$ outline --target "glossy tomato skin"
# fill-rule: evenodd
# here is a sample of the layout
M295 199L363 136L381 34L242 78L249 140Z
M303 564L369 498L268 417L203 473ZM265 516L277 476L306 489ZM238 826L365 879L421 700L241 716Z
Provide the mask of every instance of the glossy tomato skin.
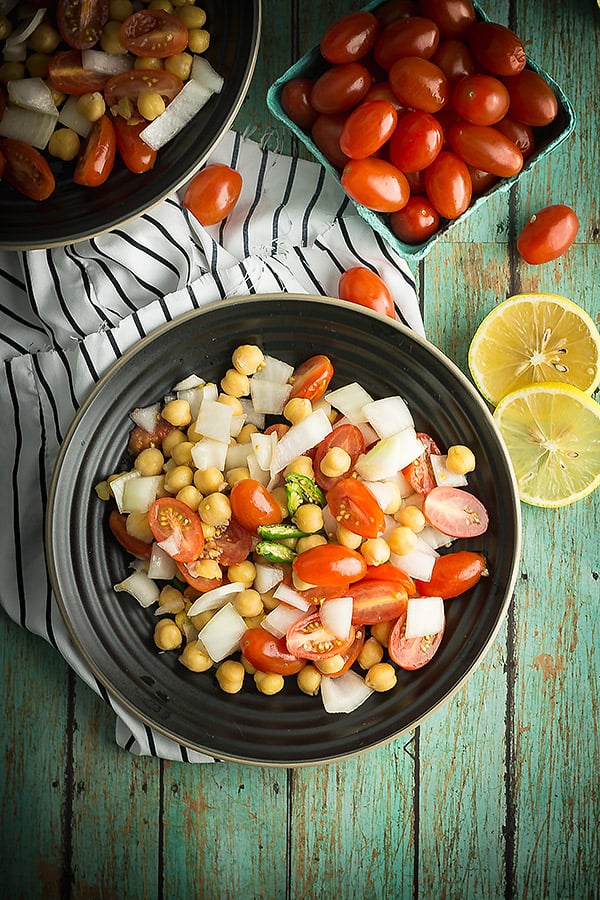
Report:
M398 580L391 581L368 579L351 586L350 591L353 601L352 623L356 625L368 625L392 621L406 612L408 597L405 587Z
M297 398L307 399L313 402L321 398L328 388L334 373L333 365L328 357L322 354L318 354L309 358L294 370L292 378L292 388L290 394L290 399Z
M314 83L312 79L307 77L296 77L285 83L281 91L280 100L283 109L290 119L302 129L309 130L313 125L317 117L317 113L311 103L312 88Z
M450 92L448 80L443 70L428 59L413 56L398 59L391 67L389 73L389 79L393 92L401 103L405 106L431 113L437 112L447 103Z
M188 29L178 17L161 9L143 9L128 16L122 23L119 30L119 38L122 45L131 53L137 56L163 58L175 55L185 50L188 42Z
M81 50L70 50L57 53L50 57L48 63L48 80L51 86L62 93L77 96L96 91L102 91L109 79L105 74L90 71L83 68Z
M496 75L507 76L516 75L524 69L526 64L526 54L523 44L516 34L502 24L485 21L478 21L470 28L467 35L467 40L474 57L483 70Z
M421 432L417 432L417 436L423 445L424 449L423 453L415 460L402 470L402 473L412 487L415 492L421 494L426 494L437 484L430 460L430 455L440 455L440 451L434 439L428 434Z
M189 183L184 194L184 205L203 226L207 226L217 224L227 217L233 210L239 198L242 188L242 177L238 171L229 166L219 163L213 163L205 166Z
M416 195L410 197L408 202L403 209L390 214L390 227L395 236L402 242L413 245L423 242L435 234L439 228L440 218L439 212L427 198Z
M367 572L362 580L359 584L372 580L396 583L403 587L409 597L416 595L416 586L414 581L409 575L392 563L388 562L378 566L372 565L367 566Z
M386 26L400 18L418 15L418 5L416 0L387 0L374 8L374 13L381 25Z
M403 207L409 199L410 190L406 177L398 168L385 160L372 157L366 159L350 160L343 169L341 180L343 188L353 200L375 211L382 212L392 212Z
M94 46L100 38L103 29L109 18L109 0L58 0L56 11L57 25L62 38L72 48L80 50L88 49Z
M427 522L443 533L452 537L463 538L470 538L482 534L487 530L489 519L488 513L481 501L469 492L462 489L443 486L436 486L426 494L423 501L422 510Z
M558 111L558 101L550 85L537 73L529 69L525 69L520 73L504 81L510 97L510 103L509 112L512 117L528 125L536 127L542 127L549 124L556 118Z
M277 638L261 627L255 627L247 630L242 637L240 643L241 652L251 665L259 671L287 675L295 674L303 668L305 661L293 655L288 649L285 636Z
M484 73L477 73L467 76L455 85L452 95L452 100L454 107L461 117L467 121L476 125L493 125L501 120L507 113L510 102L509 92L501 80L495 77Z
M269 491L260 482L253 479L245 479L236 483L231 489L230 500L233 514L241 526L248 532L255 533L260 525L274 524L280 524L282 517L281 509Z
M177 551L169 553L176 562L187 563L198 559L204 547L204 535L199 516L185 504L173 497L162 497L153 502L148 513L148 521L155 540L159 542L167 540L174 536L178 538L180 545Z
M395 311L393 299L389 289L383 280L378 274L363 266L357 266L344 271L338 283L338 295L341 299L356 303L391 318L395 318Z
M104 95L107 107L112 110L124 97L135 103L141 93L152 91L160 94L167 104L180 92L183 86L183 81L176 75L166 70L136 69L110 77L104 85Z
M427 196L434 207L443 218L456 219L468 208L472 195L472 185L468 169L463 159L455 153L443 150L425 171L425 187Z
M55 188L55 178L46 160L38 150L23 142L8 138L1 138L0 143L0 153L4 161L4 170L3 177L11 186L30 199L39 202L48 198L53 192Z
M483 575L487 573L485 557L481 553L470 551L463 550L444 554L436 559L433 569L432 576L429 582L415 581L419 596L441 597L445 600L457 597L477 584Z
M349 114L342 129L339 140L341 151L351 159L365 158L375 153L385 144L393 133L398 120L398 115L394 106L384 100L364 101Z
M313 547L299 554L295 558L292 565L294 571L300 579L308 584L324 586L346 586L363 578L366 571L366 563L363 556L355 551L336 544L325 544Z
M336 168L343 169L349 159L341 150L339 143L339 139L347 117L347 112L333 114L322 114L317 117L311 129L311 135L315 144L328 161Z
M330 68L323 73L314 83L311 97L311 104L318 113L332 114L348 111L357 105L364 97L371 85L372 79L368 69L360 63L352 62Z
M328 506L338 524L359 535L366 538L376 538L385 530L385 515L374 496L364 483L353 477L346 477L337 482L326 494Z
M83 149L77 161L73 177L75 183L90 187L98 187L105 183L113 169L116 153L116 132L111 117L104 115L93 124Z
M112 534L120 545L130 554L139 559L150 559L152 549L152 545L145 542L128 534L126 526L127 516L120 513L115 508L110 512L108 521L109 527Z
M481 169L499 177L511 177L518 174L523 166L523 155L516 145L497 129L492 126L477 125L467 122L452 125L447 134L449 142L454 152L470 165L476 168Z
M215 536L206 540L206 546L209 551L211 558L215 558L220 564L227 567L241 563L249 556L252 548L252 535L232 516L229 522L224 530L218 530Z
M431 164L442 149L443 139L443 132L439 121L429 113L419 110L407 113L402 117L389 142L389 160L403 172L412 172L421 171Z
M411 671L418 669L430 662L440 646L443 636L443 630L434 635L407 639L405 635L406 625L406 613L397 620L391 631L388 641L388 652L392 660L402 668Z
M521 152L524 160L530 157L535 149L535 135L532 127L507 115L500 121L494 127L503 134L516 145Z
M495 185L498 181L498 176L492 174L468 165L467 167L471 178L473 196L477 196L483 193Z
M345 475L335 476L327 476L321 471L320 464L327 452L333 447L340 447L346 451L350 457L350 473L359 456L365 452L365 442L362 433L358 427L350 423L345 423L335 427L319 444L314 454L313 463L315 480L322 490L328 491Z
M428 59L434 54L439 42L439 30L436 24L430 19L420 16L401 17L384 29L378 37L374 50L374 56L377 63L385 70L389 71L393 64L401 57L417 57Z
M395 108L399 116L405 112L404 108L393 92L387 80L373 83L366 94L363 102L367 102L373 100L384 100Z
M151 170L156 162L157 152L147 145L139 135L146 126L146 122L131 124L121 116L113 117L118 152L126 167L135 174L140 174Z
M309 612L309 613L289 628L286 637L287 650L297 658L303 660L309 659L313 660L326 659L336 655L344 655L353 646L355 639L355 628L351 626L347 640L338 639L322 625L319 610Z
M452 88L461 78L473 74L477 68L472 55L466 43L461 40L450 39L441 41L431 59L445 74Z
M359 11L342 17L328 27L321 38L320 49L322 57L332 64L342 64L359 60L371 50L375 42L380 25L378 20L373 13L366 11Z
M476 20L476 12L470 0L420 0L420 12L437 23L441 38L452 39L461 39L466 37L467 33Z
M561 204L557 204L545 208L536 213L523 228L517 240L517 249L522 258L530 264L535 265L542 264L556 259L565 253L574 242L579 228L579 221L575 212L571 207Z

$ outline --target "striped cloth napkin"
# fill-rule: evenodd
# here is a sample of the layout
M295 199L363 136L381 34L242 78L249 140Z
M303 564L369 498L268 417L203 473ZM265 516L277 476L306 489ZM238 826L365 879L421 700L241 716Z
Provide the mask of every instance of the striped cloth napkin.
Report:
M59 447L76 412L96 382L123 352L151 331L183 313L232 296L285 291L336 296L340 273L353 265L368 265L384 278L394 295L398 319L423 335L423 325L410 268L359 216L333 179L318 164L281 155L229 131L209 160L234 166L242 175L244 189L235 209L224 223L203 229L182 205L183 189L137 219L102 236L65 247L16 253L0 252L0 351L5 372L0 381L0 494L7 499L4 528L0 531L0 605L16 623L52 643L75 672L116 711L116 744L136 754L196 762L212 759L189 749L149 728L120 706L88 669L70 638L52 594L44 556L44 515L48 488Z

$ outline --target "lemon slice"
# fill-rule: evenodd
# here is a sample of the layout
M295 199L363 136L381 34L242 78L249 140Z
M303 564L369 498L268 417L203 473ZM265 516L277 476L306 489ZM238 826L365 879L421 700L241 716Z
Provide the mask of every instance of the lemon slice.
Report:
M546 507L557 507L567 505L591 493L600 483L600 405L578 388L560 383L542 383L525 387L508 394L497 406L494 417L507 447L515 472L521 499L529 504Z
M483 319L472 340L468 355L468 363L474 381L481 394L494 406L507 394L526 385L548 381L569 383L591 395L600 382L600 336L593 320L580 306L565 298L554 294L533 293L516 295L499 304Z

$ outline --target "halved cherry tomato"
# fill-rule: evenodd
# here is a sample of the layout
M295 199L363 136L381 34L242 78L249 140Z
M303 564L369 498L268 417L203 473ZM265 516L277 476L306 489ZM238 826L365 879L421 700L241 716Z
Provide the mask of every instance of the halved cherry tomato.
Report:
M187 583L192 588L199 594L201 594L218 587L225 583L225 575L222 571L220 576L216 578L209 578L200 574L196 574L198 567L202 560L194 560L188 563L177 563L177 567L182 577Z
M200 518L185 504L173 497L162 497L153 502L148 513L148 521L153 534L158 543L171 539L177 548L168 554L178 562L186 563L197 559L203 550L204 544L204 536Z
M89 70L83 69L81 50L70 50L57 53L50 57L48 61L48 83L59 92L72 95L80 95L102 90L109 79L107 75Z
M441 216L450 219L456 219L468 208L472 195L472 185L469 172L465 161L454 152L443 150L426 170L424 176L426 192L431 203Z
M401 17L386 27L378 37L374 50L374 57L379 66L388 71L397 60L403 57L417 57L425 59L429 59L435 51L439 42L439 31L438 27L433 20L422 16Z
M315 144L321 152L332 165L339 169L343 168L350 159L340 150L339 139L347 116L346 112L332 114L322 114L317 117L311 129L311 135Z
M116 154L116 134L112 120L109 116L105 115L93 123L84 147L77 161L73 177L75 183L90 187L96 187L102 185L108 178L113 168Z
M483 533L487 530L489 518L487 511L481 501L469 492L462 489L442 486L436 486L424 497L422 509L424 515L428 522L444 534L455 537L465 538L477 536Z
M352 62L333 67L327 70L315 81L311 95L311 104L318 113L330 114L348 111L358 104L364 97L372 83L372 78L367 68L360 63Z
M380 535L385 529L385 515L372 493L364 483L353 477L345 477L340 480L326 494L327 501L330 511L338 523L354 533L366 538L374 538Z
M24 142L4 137L0 142L0 152L4 160L4 179L22 194L35 201L42 201L46 199L53 193L55 186L55 178L47 162L39 151Z
M430 455L440 455L440 451L434 439L425 433L417 432L417 436L424 446L424 452L406 467L402 469L402 473L412 487L414 491L420 494L428 494L437 484L430 461Z
M523 164L523 155L516 145L502 133L492 126L476 125L469 122L458 122L450 127L447 133L448 140L455 153L471 166L491 173L500 177L512 177L521 171Z
M496 124L504 117L508 110L510 102L509 92L501 80L485 73L475 73L464 78L455 85L452 95L452 102L457 112L467 121L477 125L487 126Z
M295 674L301 670L305 664L305 660L299 658L291 653L288 648L285 636L277 638L262 627L255 627L247 630L243 635L240 642L241 652L251 665L260 671L276 673L282 675L288 675Z
M322 623L319 610L309 613L289 628L286 637L286 642L289 652L299 659L326 659L338 654L343 655L353 644L355 640L355 630L353 626L350 627L348 638L344 640L337 637L328 629Z
M71 47L80 50L88 49L94 46L99 40L103 29L109 18L109 0L58 0L56 15L58 28L62 38Z
M392 212L405 206L409 198L410 190L406 177L398 168L387 161L376 157L371 158L350 160L343 169L341 180L342 185L347 194L357 202L375 211L382 212Z
M307 77L296 77L285 83L282 88L280 98L281 106L290 119L303 129L309 130L318 116L311 103L311 97L314 81Z
M164 437L174 429L173 425L162 418L158 418L155 427L152 432L147 431L139 426L134 427L130 433L127 448L128 453L137 456L142 450L152 446L160 448Z
M128 534L126 526L127 516L123 514L119 513L117 509L113 509L110 513L108 521L109 527L113 535L121 546L129 553L139 559L150 559L152 549L152 545Z
M561 256L574 242L578 231L579 223L578 217L573 209L566 205L559 204L546 207L535 214L523 228L517 240L517 249L522 258L527 262L534 265L545 263Z
M358 60L367 54L373 46L380 26L378 20L372 13L365 11L359 11L340 18L327 28L321 39L320 46L321 56L332 64L342 64Z
M211 552L211 558L215 558L222 566L238 565L248 557L252 548L252 535L232 516L225 529L206 541L206 547Z
M241 480L235 484L231 490L230 499L233 514L241 526L249 532L256 533L258 527L263 525L280 523L282 518L281 508L267 488L258 481L250 478Z
M128 51L137 56L148 57L166 58L184 51L188 43L188 30L179 17L160 9L152 9L147 8L133 13L122 22L119 31L119 39L121 43Z
M330 383L334 373L333 365L326 355L316 355L309 358L294 370L292 381L292 389L290 393L290 398L301 398L316 401L324 395Z
M398 239L408 244L416 244L426 240L439 229L440 215L433 205L427 198L416 195L410 197L408 202L404 208L391 214L389 223L392 231Z
M389 156L392 163L404 172L413 172L422 170L431 164L442 149L443 139L443 130L438 120L430 114L421 110L409 112L402 117L389 142Z
M415 595L417 591L415 583L409 575L392 563L388 562L377 566L371 565L367 566L367 571L362 582L371 581L376 581L395 582L405 589L409 597Z
M365 158L375 153L383 146L393 133L398 120L398 115L394 106L384 100L364 101L349 114L342 129L340 136L340 148L344 154L353 159Z
M361 627L357 627L355 631L355 637L353 643L344 651L335 655L340 655L344 661L343 666L335 672L329 673L327 677L336 678L344 674L356 661L364 646L365 640L365 629Z
M118 105L121 100L128 99L135 103L140 94L151 91L160 94L167 105L183 88L183 81L175 74L166 70L137 69L124 72L109 78L104 87L104 95L107 107L118 112Z
M476 584L486 572L486 560L482 553L463 550L440 555L435 561L430 581L426 582L416 580L416 587L420 596L442 597L444 600L459 596Z
M388 643L388 651L391 659L402 668L411 671L421 668L430 661L440 646L444 630L432 635L407 639L405 635L406 625L406 614L402 614L390 632Z
M395 620L406 611L408 600L408 594L404 586L396 580L389 581L370 579L364 579L357 584L352 585L349 592L353 600L352 623L367 625Z
M214 163L206 166L196 175L192 179L186 189L183 203L203 226L218 224L229 215L238 201L242 187L242 177L238 171L224 164Z
M144 173L152 169L157 157L157 151L153 150L139 135L148 123L144 121L132 124L118 114L112 121L115 128L117 147L119 154L125 165L129 170L136 174Z
M420 7L421 13L435 21L439 29L441 37L448 38L461 38L465 37L471 26L476 20L476 12L470 0L420 0Z
M308 584L336 587L346 586L363 578L367 568L364 557L360 553L338 544L324 544L316 546L304 551L296 556L292 564L293 570L300 579Z
M482 69L497 75L508 76L516 75L523 70L526 64L526 54L523 44L516 34L506 27L498 23L483 21L479 21L472 25L467 34L467 40L472 53Z
M395 318L395 308L391 292L383 280L378 274L363 266L356 266L344 271L338 283L338 295L341 299L356 303L391 318Z
M448 80L442 69L427 59L415 56L407 56L399 59L393 64L389 72L389 81L395 95L404 106L422 110L431 113L437 112L447 103L450 92Z
M508 78L504 81L510 97L510 115L519 121L535 127L542 127L549 124L556 118L558 111L558 102L553 90L547 82L537 73L529 69L525 69L517 75Z
M332 447L339 447L346 451L350 457L350 472L358 458L365 452L365 443L363 435L358 427L350 423L344 423L334 428L318 445L314 455L313 462L315 481L325 491L329 490L345 475L335 476L325 476L321 470L320 465L323 458Z

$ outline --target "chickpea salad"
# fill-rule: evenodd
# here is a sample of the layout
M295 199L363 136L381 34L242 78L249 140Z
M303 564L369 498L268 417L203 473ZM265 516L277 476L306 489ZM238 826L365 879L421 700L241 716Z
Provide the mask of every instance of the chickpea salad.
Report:
M477 462L470 448L458 444L441 450L431 435L417 431L410 409L400 395L373 399L358 382L331 389L334 367L327 355L314 355L295 368L252 344L237 347L219 385L193 374L176 384L168 396L150 406L133 410L128 446L131 468L109 475L95 487L98 497L111 505L108 521L113 537L132 557L129 573L113 589L128 594L154 613L153 640L159 653L174 653L187 670L212 676L225 693L237 694L251 678L261 694L277 694L291 677L307 695L319 695L328 713L352 712L373 693L394 689L399 669L416 670L427 664L443 642L446 602L467 592L489 572L483 553L451 547L456 538L471 539L487 531L488 515L483 503L466 487Z

